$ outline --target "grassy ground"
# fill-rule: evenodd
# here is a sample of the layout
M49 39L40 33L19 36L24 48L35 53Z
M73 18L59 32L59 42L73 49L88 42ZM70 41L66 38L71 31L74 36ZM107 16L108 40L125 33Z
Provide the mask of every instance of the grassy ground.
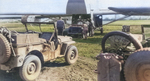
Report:
M108 32L115 31L121 31L122 29L122 25L136 25L149 24L150 20L126 20L124 21L118 21L105 26L103 26L104 33L102 34L100 34L100 31L94 31L95 33L96 34L92 37L88 37L88 39L86 40L79 38L73 38L74 42L75 41L77 42L74 44L77 48L79 53L79 59L76 64L69 66L64 64L65 60L62 58L58 59L55 61L51 63L46 63L42 69L42 70L39 77L38 77L37 81L97 81L97 73L96 75L93 71L97 68L97 61L95 60L95 56L99 54L101 51L101 41L104 35L108 33ZM0 72L0 80L3 81L8 81L12 80L15 81L19 81L21 80L18 75L14 74L16 73L6 74L5 72L1 71ZM0 23L0 27L3 26L7 27L11 30L16 30L17 28L17 31L25 31L25 30L24 26L20 23ZM31 30L39 31L39 29L37 30L37 25L29 25L30 29ZM51 29L47 29L47 26L44 26L42 30L44 31L48 31ZM50 27L54 32L53 26L50 26ZM146 29L147 31L148 33L148 29Z
M24 25L21 23L0 23L0 27L6 27L10 30L15 31L13 30L20 32L25 32L26 30L25 25ZM41 26L41 30L45 32L54 32L54 27L55 26L51 25L42 24ZM38 24L27 24L28 31L29 30L33 30L39 32L40 32L40 28Z
M110 24L108 25L116 25L114 26L119 25L143 25L150 24L150 20L119 20L121 21L117 21Z
M72 40L76 41L76 44L75 45L78 49L80 57L81 56L91 58L95 58L96 55L100 53L101 49L101 41L104 34L97 33L99 32L97 31L96 30L94 37L88 37L88 39L87 40L75 38Z

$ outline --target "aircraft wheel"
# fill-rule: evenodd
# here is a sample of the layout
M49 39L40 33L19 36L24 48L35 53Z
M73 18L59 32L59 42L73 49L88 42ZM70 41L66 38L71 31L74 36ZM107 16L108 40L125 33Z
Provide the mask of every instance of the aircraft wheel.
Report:
M103 33L103 29L102 27L100 31L101 33L102 35Z

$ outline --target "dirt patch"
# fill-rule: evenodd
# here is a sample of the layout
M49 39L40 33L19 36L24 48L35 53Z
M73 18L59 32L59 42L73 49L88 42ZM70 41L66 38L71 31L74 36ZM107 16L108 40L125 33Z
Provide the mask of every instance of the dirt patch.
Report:
M50 63L46 65L48 66L44 66L40 75L38 79L36 80L39 81L51 81L49 80L54 81L97 81L97 75L93 72L96 68L97 61L87 58L81 57L80 56L76 64L72 65L67 65L64 63Z
M75 64L71 65L66 65L64 62L64 61L59 62L59 61L45 63L44 66L41 71L40 76L34 81L97 81L97 74L94 73L94 71L97 67L97 60L94 60L90 58L81 57L80 56L78 60ZM21 81L20 76L19 78L18 72L9 73L3 72L5 71L0 71L0 80L3 81Z

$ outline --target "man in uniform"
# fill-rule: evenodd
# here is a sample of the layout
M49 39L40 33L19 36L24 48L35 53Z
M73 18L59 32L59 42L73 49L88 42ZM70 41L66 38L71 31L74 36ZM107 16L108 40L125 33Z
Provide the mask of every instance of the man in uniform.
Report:
M57 25L58 35L63 35L63 29L65 29L65 24L61 17L60 16L58 22L57 20Z
M83 24L83 29L82 33L83 35L83 39L87 39L88 28L86 24Z
M88 30L89 34L89 36L93 36L94 32L94 31L93 28L94 30L93 22L92 24L91 20L89 20Z

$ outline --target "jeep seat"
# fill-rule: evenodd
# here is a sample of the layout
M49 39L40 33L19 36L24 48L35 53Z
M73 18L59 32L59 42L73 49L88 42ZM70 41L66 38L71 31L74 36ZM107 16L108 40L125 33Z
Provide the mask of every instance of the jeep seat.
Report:
M47 42L51 40L53 36L54 33L48 32L43 32L42 35L41 33L39 37L45 39L46 39Z

